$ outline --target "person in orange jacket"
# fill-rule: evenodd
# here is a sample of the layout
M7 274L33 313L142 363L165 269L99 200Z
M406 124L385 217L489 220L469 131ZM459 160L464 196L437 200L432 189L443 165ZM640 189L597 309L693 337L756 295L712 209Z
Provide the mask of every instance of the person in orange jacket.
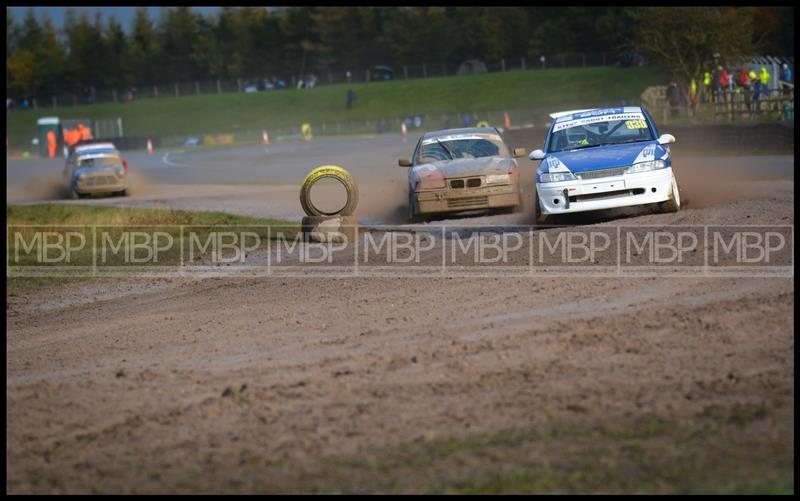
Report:
M85 141L91 140L92 138L90 129L81 123L79 123L78 126L78 131L80 135L80 140Z
M55 158L56 146L57 148L56 133L51 130L47 132L48 150L48 154L49 158Z

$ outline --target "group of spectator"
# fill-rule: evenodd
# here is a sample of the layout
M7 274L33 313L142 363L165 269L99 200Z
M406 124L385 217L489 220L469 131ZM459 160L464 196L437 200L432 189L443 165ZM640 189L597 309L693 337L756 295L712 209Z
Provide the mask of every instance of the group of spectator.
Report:
M741 66L738 70L731 70L719 65L716 71L705 71L699 86L695 79L690 79L688 92L683 91L674 80L668 85L666 96L673 117L678 116L680 109L687 105L692 115L701 101L705 103L715 102L723 104L741 100L745 102L749 110L755 111L759 109L759 101L769 98L769 86L772 76L765 66L758 71ZM780 88L784 94L793 92L793 72L788 63L783 63L778 76Z
M706 71L703 76L703 100L709 103L712 99L718 103L730 102L734 94L743 94L751 109L758 109L758 101L769 97L769 86L772 76L766 67L762 66L758 72L754 69L749 70L742 65L737 71L720 66L713 72ZM781 68L779 77L780 87L786 91L793 88L793 71L785 62Z

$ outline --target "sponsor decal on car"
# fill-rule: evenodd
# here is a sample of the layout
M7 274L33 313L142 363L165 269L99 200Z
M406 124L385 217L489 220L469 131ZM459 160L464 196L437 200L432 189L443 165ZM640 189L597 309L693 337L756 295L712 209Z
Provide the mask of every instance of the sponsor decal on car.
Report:
M425 145L439 142L440 141L469 140L488 139L500 140L499 136L493 135L480 135L470 134L468 135L458 135L438 136L431 138L423 140L421 144Z
M645 119L642 113L620 113L622 114L610 115L606 115L583 118L569 120L562 122L557 122L552 131L555 132L569 128L595 123L622 120L628 121L639 120L644 121Z
M633 164L649 161L655 160L656 144L650 144L645 146L633 162Z
M551 156L547 158L548 172L552 173L559 172L571 172L561 160L554 156Z

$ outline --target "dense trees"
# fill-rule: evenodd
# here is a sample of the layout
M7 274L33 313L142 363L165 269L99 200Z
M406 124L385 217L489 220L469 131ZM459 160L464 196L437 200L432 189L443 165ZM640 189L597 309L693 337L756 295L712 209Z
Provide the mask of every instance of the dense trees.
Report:
M642 27L635 32L630 44L650 59L657 62L682 84L686 86L693 78L697 83L702 80L703 72L714 68L716 61L725 65L735 64L739 59L753 53L754 49L754 17L752 8L736 8L698 9L679 5L678 7L663 7L641 8L633 10L633 22Z
M477 58L488 62L570 52L614 52L631 49L631 41L652 42L655 36L670 36L686 26L700 26L722 8L678 9L659 14L655 10L603 7L325 7L300 6L269 10L259 7L225 7L216 15L201 15L187 7L165 8L155 20L144 6L139 8L128 31L115 19L68 12L64 28L58 31L47 17L38 20L31 9L17 21L7 9L7 92L11 97L40 96L62 93L85 93L87 89L114 89L194 80L300 76L312 72L359 70L382 63L392 66L447 63L451 69L467 59ZM714 25L716 39L730 41L730 26L753 26L746 36L756 49L776 53L793 54L793 8L733 8ZM706 37L696 49L706 52L716 42ZM673 43L660 38L658 43Z

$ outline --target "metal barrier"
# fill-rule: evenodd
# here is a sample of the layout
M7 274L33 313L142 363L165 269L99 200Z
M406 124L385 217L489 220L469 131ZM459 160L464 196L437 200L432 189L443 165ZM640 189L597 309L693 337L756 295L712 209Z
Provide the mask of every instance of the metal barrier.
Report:
M715 94L713 100L715 121L738 122L776 120L793 121L794 89L789 87L782 89L768 90L740 88L733 90L720 91Z

